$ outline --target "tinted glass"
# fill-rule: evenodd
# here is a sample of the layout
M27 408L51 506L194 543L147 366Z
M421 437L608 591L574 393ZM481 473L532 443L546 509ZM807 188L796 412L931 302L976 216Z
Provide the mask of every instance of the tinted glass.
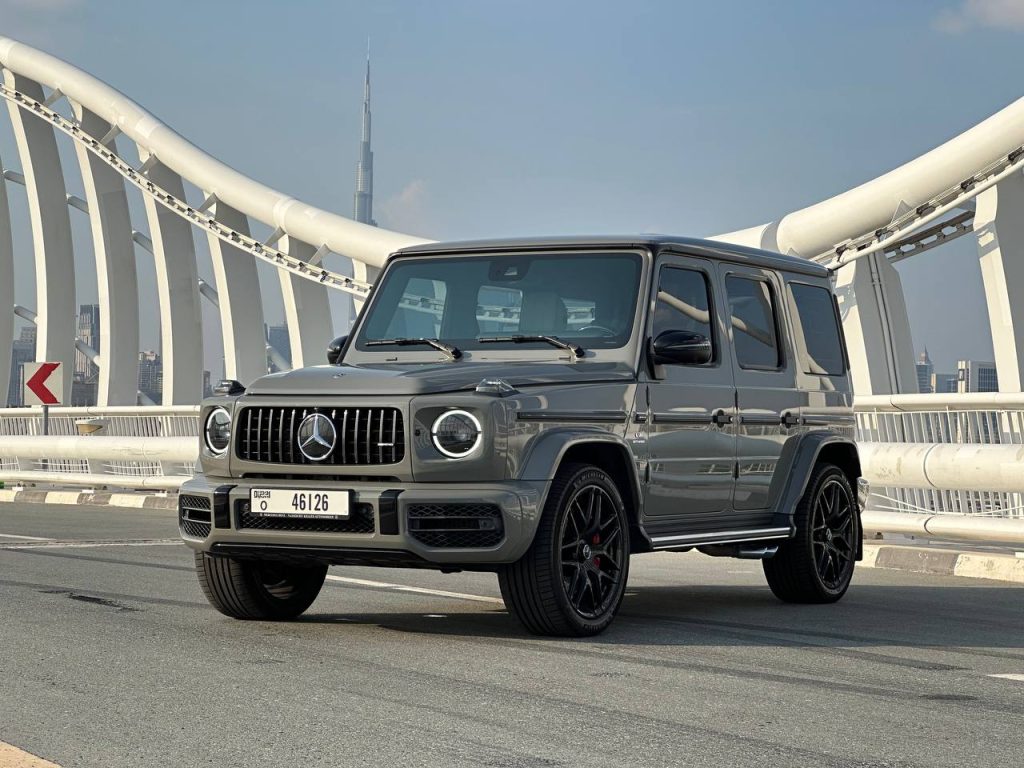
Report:
M642 267L641 257L633 253L568 255L486 255L451 258L422 256L397 261L386 273L356 343L357 349L394 355L397 348L365 347L365 341L409 337L438 338L464 349L553 349L543 342L526 344L499 343L479 344L479 338L510 335L547 335L580 344L586 349L622 347L631 336Z
M840 331L838 326L832 293L826 288L794 283L790 285L803 333L808 359L804 361L804 369L807 373L821 375L842 375L845 371L845 366Z
M653 324L653 338L666 331L688 331L703 335L714 343L711 319L711 306L708 281L702 272L685 268L666 267L661 270ZM713 359L717 358L717 350L713 350Z
M776 324L774 316L774 302L770 286L766 281L734 276L728 276L726 282L736 358L742 368L775 369L780 367L781 361L776 334Z

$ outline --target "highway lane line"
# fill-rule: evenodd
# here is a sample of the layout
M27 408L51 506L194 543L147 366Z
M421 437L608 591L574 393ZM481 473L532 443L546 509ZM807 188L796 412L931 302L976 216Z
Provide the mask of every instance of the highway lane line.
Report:
M504 606L504 601L499 598L440 590L430 589L399 584L331 575L327 575L327 580L335 582L367 587L419 594L493 604Z
M0 740L0 768L61 768L55 763L48 761Z
M84 549L91 548L124 547L173 546L182 546L183 542L179 539L164 539L160 540L96 541L65 541L57 542L50 540L42 540L38 542L14 543L0 543L0 549L17 550L34 549Z
M4 534L0 533L0 538L5 538L21 540L45 542L53 541L53 539L51 538L9 534Z
M1021 682L1024 682L1024 674L991 674L985 676L992 678L1003 679Z

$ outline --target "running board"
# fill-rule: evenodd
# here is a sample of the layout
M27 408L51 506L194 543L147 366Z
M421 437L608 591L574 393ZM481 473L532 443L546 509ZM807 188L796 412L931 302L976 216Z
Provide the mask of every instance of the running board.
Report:
M694 534L656 536L651 538L652 548L656 550L710 545L738 543L752 541L790 538L792 530L788 527L775 527L769 528Z

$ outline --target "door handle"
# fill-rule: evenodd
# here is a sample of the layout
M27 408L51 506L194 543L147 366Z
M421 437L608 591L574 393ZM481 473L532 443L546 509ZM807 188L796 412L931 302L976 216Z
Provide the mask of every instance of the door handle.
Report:
M790 411L786 411L781 414L780 421L782 426L790 427L799 424L801 420L799 414Z
M718 426L722 426L730 424L733 422L733 414L721 408L713 411L711 417L712 423Z

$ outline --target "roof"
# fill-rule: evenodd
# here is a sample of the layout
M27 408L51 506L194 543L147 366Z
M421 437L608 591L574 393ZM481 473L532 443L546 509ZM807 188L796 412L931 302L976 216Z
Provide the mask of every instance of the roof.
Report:
M690 254L797 272L826 278L829 273L825 267L809 260L720 241L658 234L641 234L643 235L557 236L506 238L417 244L398 250L393 256L486 252L608 248L647 248L657 251L665 249L685 251Z

